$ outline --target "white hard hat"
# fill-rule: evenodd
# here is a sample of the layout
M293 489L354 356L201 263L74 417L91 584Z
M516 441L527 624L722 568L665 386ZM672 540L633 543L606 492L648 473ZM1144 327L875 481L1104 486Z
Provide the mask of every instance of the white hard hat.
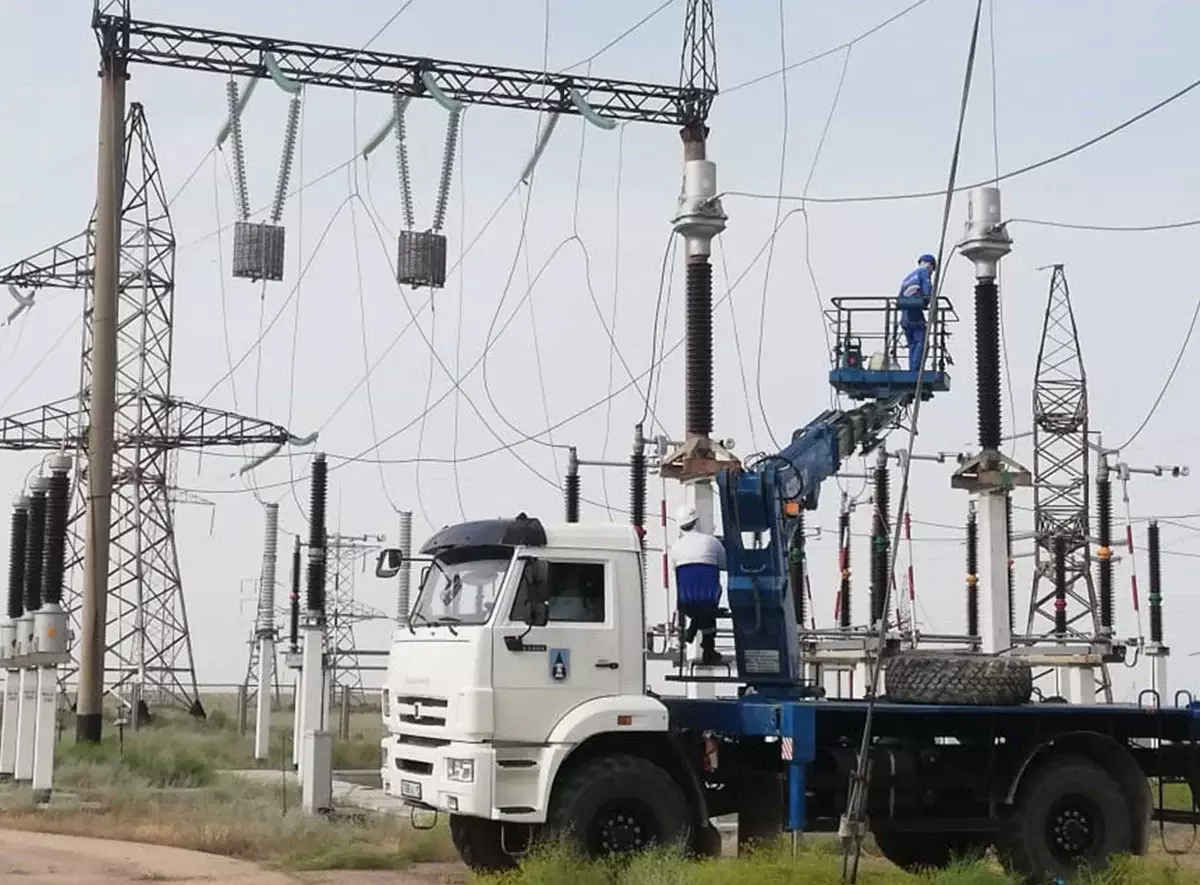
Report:
M698 519L698 514L694 508L685 505L679 508L676 515L676 518L680 529L686 530L694 527Z

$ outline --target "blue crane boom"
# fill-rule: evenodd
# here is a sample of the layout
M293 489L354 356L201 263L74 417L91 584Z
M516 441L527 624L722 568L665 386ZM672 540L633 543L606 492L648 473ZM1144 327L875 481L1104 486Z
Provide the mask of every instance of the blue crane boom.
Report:
M910 390L846 411L830 409L793 434L791 442L778 453L762 456L751 465L723 470L717 477L728 571L727 597L733 625L739 680L761 692L791 694L802 688L797 596L804 590L789 579L789 552L799 545L803 510L816 510L822 482L837 472L844 458L858 450L864 454L874 448L915 397Z

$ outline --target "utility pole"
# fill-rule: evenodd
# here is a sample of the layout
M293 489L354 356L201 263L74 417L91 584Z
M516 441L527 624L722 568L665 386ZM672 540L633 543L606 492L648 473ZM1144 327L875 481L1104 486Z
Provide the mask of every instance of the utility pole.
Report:
M114 439L117 335L117 299L121 206L124 172L124 125L126 62L121 49L121 32L111 25L99 30L101 95L98 146L98 189L96 216L94 303L91 319L92 369L88 403L88 471L89 495L86 508L82 636L76 725L78 741L98 743L102 736L102 712Z

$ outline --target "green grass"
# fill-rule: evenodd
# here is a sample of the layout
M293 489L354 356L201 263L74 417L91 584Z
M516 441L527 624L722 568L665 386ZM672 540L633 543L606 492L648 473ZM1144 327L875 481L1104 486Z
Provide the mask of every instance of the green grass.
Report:
M74 743L70 726L56 748L55 800L48 809L33 808L27 789L0 788L0 826L161 844L256 861L289 870L360 869L400 870L421 863L457 859L444 826L427 831L414 830L406 818L371 813L335 814L328 818L308 816L301 812L296 787L268 786L221 774L229 769L253 767L251 737L237 735L236 720L222 715L218 706L205 721L167 710L156 711L155 721L135 731L126 729L122 742L115 727L106 726L105 739L98 745ZM360 733L347 742L337 742L340 766L378 768L378 735ZM290 721L274 731L270 764L276 768L290 752Z
M624 862L590 863L557 845L527 859L518 870L499 876L476 876L475 885L697 885L841 885L842 861L830 839L810 838L793 858L789 846L768 846L743 857L691 862L670 851L651 852ZM864 885L1019 885L1018 880L1007 875L992 861L967 863L919 875L904 873L881 859L866 852L859 867L858 881ZM1076 885L1183 885L1200 882L1200 871L1174 868L1157 859L1119 859L1106 874L1077 876Z

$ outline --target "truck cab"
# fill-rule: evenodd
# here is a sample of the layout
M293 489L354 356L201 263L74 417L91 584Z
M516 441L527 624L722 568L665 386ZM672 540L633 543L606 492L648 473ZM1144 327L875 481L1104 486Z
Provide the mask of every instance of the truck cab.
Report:
M394 630L383 697L382 781L385 791L418 808L448 813L464 859L480 869L500 866L548 821L567 761L577 764L590 754L579 751L590 742L594 751L611 750L624 740L667 735L668 713L662 702L646 694L641 545L632 526L564 524L545 525L522 514L515 518L469 522L442 528L421 549L419 587L408 620ZM397 550L382 551L376 575L390 577L404 565ZM674 833L652 833L648 823L643 837L670 840ZM594 833L599 842L620 840L620 833ZM487 854L495 863L472 863L471 855Z

